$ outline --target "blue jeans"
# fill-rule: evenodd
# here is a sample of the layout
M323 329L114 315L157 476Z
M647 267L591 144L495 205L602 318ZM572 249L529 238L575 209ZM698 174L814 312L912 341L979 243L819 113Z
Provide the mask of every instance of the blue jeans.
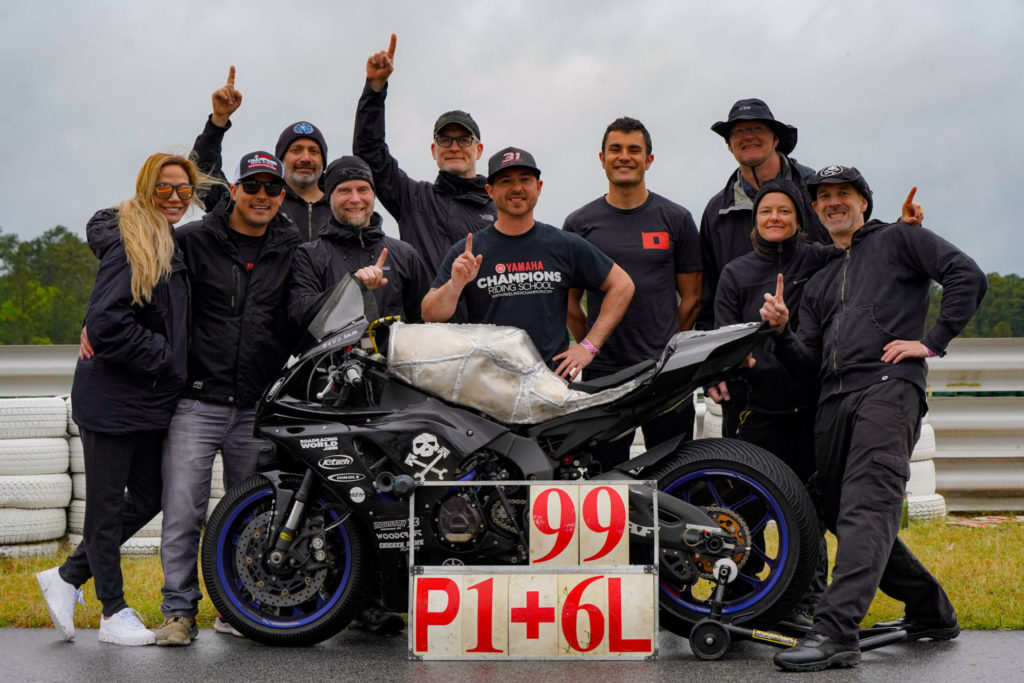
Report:
M259 468L265 456L267 442L253 438L254 408L241 408L231 405L184 398L179 401L164 442L162 473L164 485L162 499L164 514L162 528L161 555L164 577L162 611L165 616L195 616L202 596L199 586L197 566L200 536L209 502L212 471L216 450L221 449L224 471L224 485L226 490L239 483Z

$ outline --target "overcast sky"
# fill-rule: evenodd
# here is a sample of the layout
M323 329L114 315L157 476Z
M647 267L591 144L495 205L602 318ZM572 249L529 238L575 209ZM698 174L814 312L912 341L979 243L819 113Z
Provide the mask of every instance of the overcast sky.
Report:
M535 216L558 226L567 214L608 189L597 156L604 127L620 114L641 118L652 132L655 161L647 176L649 188L689 208L698 224L705 205L736 167L721 138L708 129L740 98L761 97L779 119L800 128L794 157L815 169L834 162L859 167L875 191L875 217L895 219L908 188L916 183L929 227L966 250L987 271L1024 273L1024 242L1019 207L1024 185L1024 132L1016 130L1024 110L1024 3L1014 0L979 3L918 1L800 2L597 2L330 2L64 1L0 4L0 135L5 156L0 167L0 229L29 240L60 223L81 234L91 213L130 196L141 161L153 151L187 152L210 111L210 93L222 84L232 63L244 101L225 142L225 164L235 164L243 152L272 148L285 125L306 118L325 131L331 159L350 152L354 109L365 79L365 59L398 33L398 46L388 101L388 143L411 177L433 179L437 169L429 155L433 120L445 109L469 110L481 125L485 156L511 144L534 152L546 183Z

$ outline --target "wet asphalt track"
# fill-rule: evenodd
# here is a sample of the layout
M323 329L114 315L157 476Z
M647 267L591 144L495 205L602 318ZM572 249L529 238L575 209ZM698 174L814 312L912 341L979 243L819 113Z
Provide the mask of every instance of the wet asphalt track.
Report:
M722 661L704 662L693 657L685 640L664 632L658 638L659 659L651 662L584 662L580 661L496 662L426 662L407 659L407 637L379 638L349 631L311 648L272 648L204 630L192 646L183 648L123 647L98 643L96 630L79 631L73 643L58 642L52 629L0 629L0 681L252 681L416 681L420 683L497 680L524 683L532 681L586 683L661 681L752 681L785 680L830 681L886 681L939 683L969 681L1024 682L1024 632L964 632L957 640L939 643L923 642L894 645L864 653L860 667L813 674L784 674L771 663L775 648L751 643L736 643Z

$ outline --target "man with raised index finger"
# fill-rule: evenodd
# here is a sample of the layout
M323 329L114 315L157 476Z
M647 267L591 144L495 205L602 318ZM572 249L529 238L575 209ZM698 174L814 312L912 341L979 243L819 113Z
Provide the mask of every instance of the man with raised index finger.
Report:
M480 130L472 115L462 110L447 111L439 116L433 127L433 140L430 149L439 171L433 182L412 180L400 167L385 141L385 101L388 91L388 80L393 72L397 37L392 33L389 47L370 56L366 64L366 83L357 106L352 147L353 153L368 163L374 175L377 197L397 222L401 239L416 248L431 272L435 272L450 246L455 242L490 225L496 219L494 206L485 188L486 178L477 174L476 165L483 152Z
M318 127L307 121L297 121L284 129L279 136L274 153L283 163L285 186L285 195L279 211L296 226L301 238L308 242L315 239L331 214L329 203L322 186L327 149L326 139ZM242 95L235 87L235 67L231 66L226 84L215 91L211 97L213 110L203 130L194 143L193 152L201 169L210 174L223 178L221 152L224 134L231 126L230 116L241 106ZM225 193L222 187L216 186L204 199L208 207L224 200Z
M541 191L540 170L530 152L509 146L490 157L487 190L494 201L498 217L494 224L475 235L471 234L450 248L421 306L425 322L444 322L452 317L460 301L465 301L469 322L516 326L526 330L543 359L562 377L579 380L581 371L590 363L624 314L633 293L633 281L618 265L582 238L534 220L533 213ZM570 346L566 324L569 289L600 290L604 295L601 314L577 344Z
M899 222L865 221L873 206L870 187L856 168L833 165L820 170L806 182L815 199L813 209L843 255L827 263L805 286L799 309L800 330L790 332L781 274L774 294L766 293L760 316L777 330L773 353L797 376L819 375L821 386L815 423L816 490L824 523L839 539L832 579L815 609L813 630L794 648L776 654L775 663L785 670L805 671L854 666L859 662L858 628L878 589L907 605L905 618L885 625L904 627L909 639L953 639L960 633L954 609L938 581L929 573L897 536L901 507L913 449L925 410L926 358L941 354L974 314L987 289L986 277L976 263L953 245L928 230ZM943 286L940 315L933 329L925 331L931 280Z

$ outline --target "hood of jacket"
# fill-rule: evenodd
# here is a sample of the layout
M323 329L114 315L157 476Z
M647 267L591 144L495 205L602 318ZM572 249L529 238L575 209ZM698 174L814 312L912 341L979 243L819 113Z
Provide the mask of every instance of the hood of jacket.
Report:
M379 213L373 212L368 226L364 227L345 226L340 224L332 215L325 226L321 229L320 237L343 245L364 247L381 241L385 236L382 225L382 218Z
M119 217L117 208L108 208L96 212L88 222L86 229L87 243L97 258L102 260L104 254L114 245L120 242Z
M434 184L435 188L439 193L452 196L457 199L478 204L482 206L487 204L491 200L485 189L486 179L483 175L478 175L472 178L465 178L440 170Z

